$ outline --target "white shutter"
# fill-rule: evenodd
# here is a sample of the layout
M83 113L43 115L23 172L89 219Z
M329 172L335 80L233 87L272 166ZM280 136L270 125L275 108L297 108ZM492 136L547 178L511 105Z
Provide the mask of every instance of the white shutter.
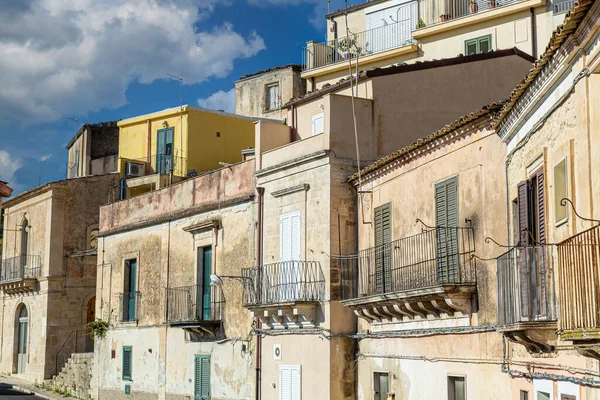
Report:
M279 400L301 400L301 370L299 365L279 365Z
M288 261L292 259L291 236L291 216L289 214L280 216L280 262Z
M301 400L301 371L299 365L294 366L289 366L290 370L291 380L291 400Z
M294 213L287 214L280 216L280 262L289 261L299 261L301 252L301 226L300 215L299 211Z
M312 117L312 135L315 135L320 134L324 132L324 117L323 113L322 113Z

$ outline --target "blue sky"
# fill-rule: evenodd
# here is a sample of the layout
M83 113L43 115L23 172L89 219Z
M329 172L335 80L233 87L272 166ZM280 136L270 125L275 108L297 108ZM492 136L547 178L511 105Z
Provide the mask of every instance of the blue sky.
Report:
M243 75L276 65L301 62L301 51L295 45L311 40L324 40L326 26L324 17L328 0L0 0L0 45L0 132L0 180L9 181L16 194L45 182L64 178L66 174L66 145L82 124L121 119L179 105L179 83L168 79L167 72L184 77L183 103L230 110L233 104L233 82ZM345 0L331 0L331 10L343 8ZM360 3L364 0L349 0L348 4ZM77 118L78 124L68 118Z

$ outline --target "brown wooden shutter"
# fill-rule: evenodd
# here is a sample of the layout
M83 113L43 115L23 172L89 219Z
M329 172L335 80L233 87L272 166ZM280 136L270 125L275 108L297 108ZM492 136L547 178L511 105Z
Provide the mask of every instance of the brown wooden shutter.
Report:
M537 225L538 234L537 241L541 244L545 244L546 240L546 226L545 203L545 179L543 169L540 169L536 174L537 180L536 178L537 191L536 189L537 203L537 212L538 216L537 221L538 227Z
M528 195L529 181L524 181L518 184L518 228L519 246L525 246L530 244L529 228L528 201Z

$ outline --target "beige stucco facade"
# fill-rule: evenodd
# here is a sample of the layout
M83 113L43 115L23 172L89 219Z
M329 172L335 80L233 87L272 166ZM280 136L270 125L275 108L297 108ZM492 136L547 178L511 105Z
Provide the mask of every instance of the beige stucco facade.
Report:
M0 321L1 352L0 371L7 374L17 374L28 380L41 382L51 377L62 368L72 353L93 351L93 341L86 336L85 326L93 316L96 276L95 270L96 254L94 237L98 227L98 209L117 189L118 175L110 174L53 182L30 190L5 202L3 256L0 289L3 305ZM27 332L21 338L26 341L26 348L19 349L19 317L26 317L21 323L28 323ZM18 353L23 354L22 365L19 369Z
M223 276L240 276L240 268L252 265L255 257L256 219L254 196L254 161L248 161L208 173L135 198L115 203L101 209L99 250L103 253L98 262L97 314L100 318L111 323L107 337L97 342L95 357L95 377L93 395L94 399L112 399L125 398L125 384L131 387L131 397L143 399L193 399L195 380L194 364L196 355L210 356L210 399L245 399L253 397L255 392L255 338L249 335L252 323L250 316L242 306L242 283L234 279L223 278L222 294L217 295L218 287L213 288L211 310L220 314L187 321L176 320L177 307L188 307L197 302L186 297L184 302L178 305L177 291L204 284L199 273L198 249L211 249L211 272ZM139 293L135 320L122 321L120 296L126 289L125 263L128 259L137 261L137 287L131 290ZM132 346L131 379L123 379L123 346Z
M349 67L345 51L335 49L336 43L342 43L347 35L346 26L361 48L358 69L364 71L377 67L384 67L400 63L412 63L430 60L455 57L459 54L466 54L465 42L475 38L490 36L490 50L516 48L535 57L542 53L552 32L563 20L565 12L553 13L554 6L551 1L539 0L500 3L490 9L488 3L479 1L478 12L473 13L468 10L468 2L457 6L456 16L444 21L430 13L435 9L442 9L444 3L438 0L410 1L387 0L361 4L327 14L327 45L308 41L305 57L306 68L302 71L302 77L308 80L308 90L320 89L327 84L332 84L349 75ZM407 36L407 40L399 41L393 38L401 32ZM369 14L376 16L373 23L380 27L374 27L367 22ZM399 24L397 18L401 15L408 19ZM356 70L356 60L352 58L352 70ZM423 25L419 25L419 20L423 21Z
M116 120L94 124L84 124L77 133L67 145L68 154L67 175L68 178L73 178L91 175L98 175L117 172L119 131Z

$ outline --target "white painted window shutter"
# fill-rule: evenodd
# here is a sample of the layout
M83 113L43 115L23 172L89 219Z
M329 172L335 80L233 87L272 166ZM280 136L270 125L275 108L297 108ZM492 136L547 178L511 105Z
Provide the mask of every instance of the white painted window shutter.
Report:
M279 400L301 400L301 370L299 365L280 365L279 370Z
M280 216L280 262L289 261L300 261L301 233L300 212L288 214Z
M322 113L312 117L312 135L315 135L320 134L324 132L324 114Z

